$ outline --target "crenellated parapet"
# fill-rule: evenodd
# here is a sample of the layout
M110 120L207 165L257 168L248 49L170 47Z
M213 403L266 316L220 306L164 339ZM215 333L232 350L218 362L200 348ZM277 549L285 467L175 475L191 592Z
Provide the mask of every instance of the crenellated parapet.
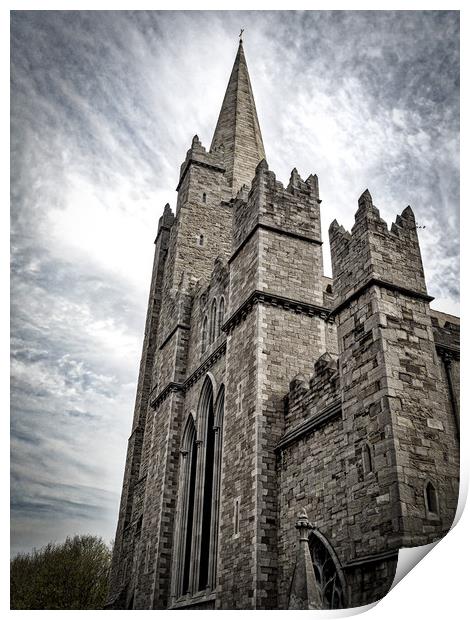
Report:
M290 234L312 240L321 243L321 234L319 204L320 205L318 181L317 175L310 175L305 182L294 167L292 171L289 183L286 188L277 178L274 172L270 171L266 160L262 160L258 165L249 192L244 185L237 195L234 205L233 240L233 249L236 250L256 225L278 229Z
M188 150L184 161L180 167L179 183L176 189L178 191L189 168L192 164L210 168L221 172L225 172L224 159L224 149L223 145L208 152L202 144L197 135L195 135L192 140L191 146Z
M380 212L373 204L371 194L366 190L359 199L354 225L349 233L334 219L329 230L334 287L338 306L371 281L377 280L389 285L406 289L418 295L427 296L426 286L414 214L410 206L406 207L391 226L390 231L386 223L380 216Z
M330 353L324 353L315 361L313 374L307 378L304 373L296 375L289 384L289 391L285 399L285 414L286 432L281 443L289 442L289 438L297 435L302 428L309 432L316 427L316 422L322 424L328 419L331 412L334 416L339 412L341 398L338 365L338 357ZM323 419L326 412L327 417Z

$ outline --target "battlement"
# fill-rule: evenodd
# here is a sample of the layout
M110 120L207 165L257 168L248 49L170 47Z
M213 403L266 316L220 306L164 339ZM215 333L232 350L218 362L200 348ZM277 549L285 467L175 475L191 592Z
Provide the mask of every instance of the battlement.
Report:
M314 365L314 373L308 378L303 374L296 375L291 381L289 387L289 392L286 398L287 405L285 414L286 432L307 418L313 418L336 403L340 396L340 387L338 365L338 356L326 352L319 357Z
M427 295L424 273L414 215L410 206L406 207L388 230L387 224L380 216L380 212L373 204L371 194L366 190L359 198L355 221L350 233L334 219L329 229L334 286L337 304L341 303L372 279L384 281L395 286L405 288L421 295Z
M319 204L320 206L318 179L317 175L311 175L304 181L294 167L287 187L277 180L274 172L270 171L267 162L263 159L258 165L249 191L243 185L234 202L233 246L235 250L257 224L279 229L292 234L321 242L321 234Z
M197 135L194 135L191 146L188 150L184 161L180 167L179 183L176 189L178 191L189 167L192 163L215 169L221 172L225 172L224 157L224 147L222 145L209 151L203 146Z

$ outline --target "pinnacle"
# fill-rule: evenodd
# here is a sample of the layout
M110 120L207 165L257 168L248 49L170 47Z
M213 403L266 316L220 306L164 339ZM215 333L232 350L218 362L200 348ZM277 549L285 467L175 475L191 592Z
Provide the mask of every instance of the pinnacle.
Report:
M373 205L372 198L370 193L368 189L366 189L362 194L360 197L358 202L359 206L364 206L368 207Z
M403 211L401 215L403 216L401 217L412 219L414 220L414 213L410 205L408 205Z
M268 164L265 158L263 158L258 164L256 168L256 173L260 172L258 171L268 170L269 168Z

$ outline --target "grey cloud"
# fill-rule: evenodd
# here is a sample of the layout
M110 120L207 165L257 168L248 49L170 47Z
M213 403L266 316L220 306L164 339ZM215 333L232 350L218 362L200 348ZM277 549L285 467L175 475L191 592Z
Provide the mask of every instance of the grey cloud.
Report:
M459 24L458 12L372 11L153 12L141 11L23 11L11 13L11 154L12 492L12 550L24 549L70 533L91 531L111 539L116 521L127 434L130 428L157 220L165 201L174 205L178 169L195 132L209 146L235 52L239 27L245 27L245 47L270 169L285 183L294 165L305 178L312 171L319 174L324 232L334 218L350 228L358 197L367 186L388 223L410 203L420 224L427 227L419 230L429 292L436 297L435 307L457 312L459 292ZM329 269L328 246L325 242L325 265Z

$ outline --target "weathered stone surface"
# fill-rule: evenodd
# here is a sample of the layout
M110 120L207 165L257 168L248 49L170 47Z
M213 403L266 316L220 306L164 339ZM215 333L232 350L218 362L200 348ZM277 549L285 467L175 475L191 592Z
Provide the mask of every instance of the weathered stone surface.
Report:
M351 233L334 221L330 227L333 279L323 276L319 189L316 174L303 181L295 168L286 187L275 178L266 161L243 49L240 45L209 152L195 135L181 167L175 216L167 205L159 224L135 408L127 455L109 591L108 607L143 609L273 609L363 606L384 596L393 581L399 547L425 544L444 535L452 523L458 495L459 465L459 319L430 309L413 212L408 206L388 230L368 191L362 194ZM307 510L313 528L299 538L296 528L299 512Z

